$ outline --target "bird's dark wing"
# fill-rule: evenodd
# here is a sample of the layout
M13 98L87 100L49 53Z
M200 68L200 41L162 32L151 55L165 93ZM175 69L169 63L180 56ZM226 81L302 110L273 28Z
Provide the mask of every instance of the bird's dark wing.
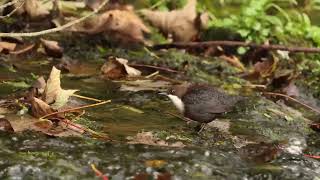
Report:
M236 102L239 100L239 97L226 94L214 88L210 87L200 87L198 88L196 87L191 90L187 92L185 96L182 98L183 102L190 105L199 112L202 113L210 113L217 114L231 111Z

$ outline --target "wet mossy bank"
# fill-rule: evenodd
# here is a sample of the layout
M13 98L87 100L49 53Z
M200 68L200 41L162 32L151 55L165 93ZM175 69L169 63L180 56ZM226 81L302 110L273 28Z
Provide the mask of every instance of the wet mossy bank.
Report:
M173 50L165 51L149 51L145 49L127 50L97 46L91 46L89 42L76 46L65 45L66 52L63 59L48 59L41 57L25 57L21 60L11 61L1 68L0 76L10 77L1 85L1 96L4 100L25 90L35 78L34 76L47 75L52 66L67 61L93 66L98 70L93 75L79 76L68 73L62 74L62 86L67 89L79 89L80 94L100 99L113 99L112 103L88 109L85 114L77 122L97 131L107 133L115 142L105 142L87 137L74 137L64 138L52 137L34 132L17 133L1 133L0 140L0 177L6 179L20 178L29 179L97 179L90 165L93 164L112 179L128 179L138 176L170 175L175 179L237 179L241 178L258 179L276 178L287 179L312 179L320 177L319 166L319 161L306 157L301 154L295 154L282 150L277 150L275 157L271 152L260 155L255 153L261 149L263 141L267 153L276 145L286 146L293 137L308 145L302 153L316 155L320 153L319 134L310 129L311 118L310 112L300 107L288 106L282 101L274 102L266 98L256 91L246 88L247 81L238 77L240 70L232 66L222 59L218 58L207 58L190 55L184 51ZM194 124L189 124L165 112L178 114L171 102L156 91L124 92L118 90L122 82L113 82L99 78L99 69L109 55L128 59L132 63L146 64L174 69L182 73L169 73L163 70L159 73L174 80L201 82L212 84L233 94L242 94L248 97L247 101L225 116L210 124L199 134L194 129ZM141 131L152 131L154 135L161 139L171 142L181 141L186 146L182 148L127 144L127 136L134 136ZM165 162L162 166L152 167L145 162L151 160L161 160ZM2 113L4 117L21 117L14 112ZM158 69L143 69L143 75L148 75ZM15 63L16 73L7 67ZM253 145L250 151L245 148ZM130 107L138 110L130 110Z

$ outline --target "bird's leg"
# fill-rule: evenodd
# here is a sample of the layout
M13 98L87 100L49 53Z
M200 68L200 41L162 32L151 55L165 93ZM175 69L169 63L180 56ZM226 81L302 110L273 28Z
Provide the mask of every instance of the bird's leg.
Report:
M196 133L200 134L203 130L207 124L205 123L201 123L200 128L199 126L200 130Z

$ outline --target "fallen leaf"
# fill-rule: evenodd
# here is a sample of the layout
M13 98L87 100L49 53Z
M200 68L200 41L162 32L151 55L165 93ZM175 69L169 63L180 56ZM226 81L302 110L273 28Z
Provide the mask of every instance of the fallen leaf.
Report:
M254 72L259 74L260 76L264 78L270 76L275 70L277 66L278 61L273 59L269 59L265 60L261 62L257 62L254 66Z
M34 125L39 128L43 129L47 129L47 130L53 127L53 122L51 120L43 119L45 120L40 120L35 122Z
M59 96L56 96L55 102L50 106L54 109L58 109L64 106L68 101L70 96L74 94L74 93L78 91L79 90L65 90L61 89L61 90L58 95Z
M5 50L11 52L9 51L13 51L16 47L16 43L12 43L1 41L0 42L0 52L1 52Z
M41 132L48 135L58 137L81 136L81 133L59 126L53 126L49 128L49 127L51 123L47 122L48 123L48 127L46 127L45 122L39 122L39 119L33 117L28 115L21 116L13 115L9 115L8 118L14 130L14 132L22 132L28 130L32 130L36 131ZM40 126L39 123L44 123Z
M46 103L48 104L52 104L51 106L55 109L57 109L61 107L66 104L70 96L76 92L78 90L65 90L61 88L60 79L60 73L62 72L54 67L53 67L48 80L47 81L46 87L45 89L43 98Z
M57 58L61 58L63 54L63 50L59 45L57 41L47 40L44 39L42 38L40 39L43 46L47 55L53 57Z
M11 124L8 120L4 118L0 118L0 131L14 132L14 130L11 125Z
M135 81L127 81L122 84L121 83L120 91L133 91L133 92L150 90L153 91L158 91L165 90L172 84L167 81L163 81L159 80L158 81L150 80L137 80Z
M33 99L31 101L31 114L35 117L39 118L43 116L54 112L54 110L45 102L40 99L39 99L35 97L33 97Z
M121 58L110 57L106 63L101 67L101 71L103 76L110 79L117 79L125 77L134 77L142 75L140 74L142 73L138 70L128 65L128 60Z
M119 40L124 43L129 42L133 42L144 43L144 33L150 33L150 30L146 27L138 16L131 10L111 10L104 13L93 18L89 19L83 23L78 25L71 28L72 31L88 33L89 34L96 34L100 33L105 32L110 38Z
M161 30L166 36L172 35L174 41L179 42L185 42L192 41L198 34L201 27L197 27L197 15L196 8L197 0L189 0L187 4L182 9L174 10L167 12L160 11L142 10L142 14L155 26L161 29ZM205 24L206 20L205 16L200 17L200 21L203 20L204 22L200 22L200 26L206 26Z
M173 143L169 143L154 136L152 132L142 132L140 133L139 133L134 137L130 139L129 144L144 144L157 146L161 146L178 147L184 147L185 145L181 142L180 141Z
M24 7L25 12L28 14L31 19L36 19L44 17L50 14L49 10L45 8L43 4L42 4L37 0L25 0Z

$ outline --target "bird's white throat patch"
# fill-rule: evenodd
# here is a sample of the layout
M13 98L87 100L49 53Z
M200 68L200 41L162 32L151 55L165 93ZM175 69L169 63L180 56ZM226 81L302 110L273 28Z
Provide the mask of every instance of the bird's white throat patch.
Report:
M173 103L181 113L184 113L185 107L184 109L184 104L181 99L177 96L170 94L166 95L170 98Z

